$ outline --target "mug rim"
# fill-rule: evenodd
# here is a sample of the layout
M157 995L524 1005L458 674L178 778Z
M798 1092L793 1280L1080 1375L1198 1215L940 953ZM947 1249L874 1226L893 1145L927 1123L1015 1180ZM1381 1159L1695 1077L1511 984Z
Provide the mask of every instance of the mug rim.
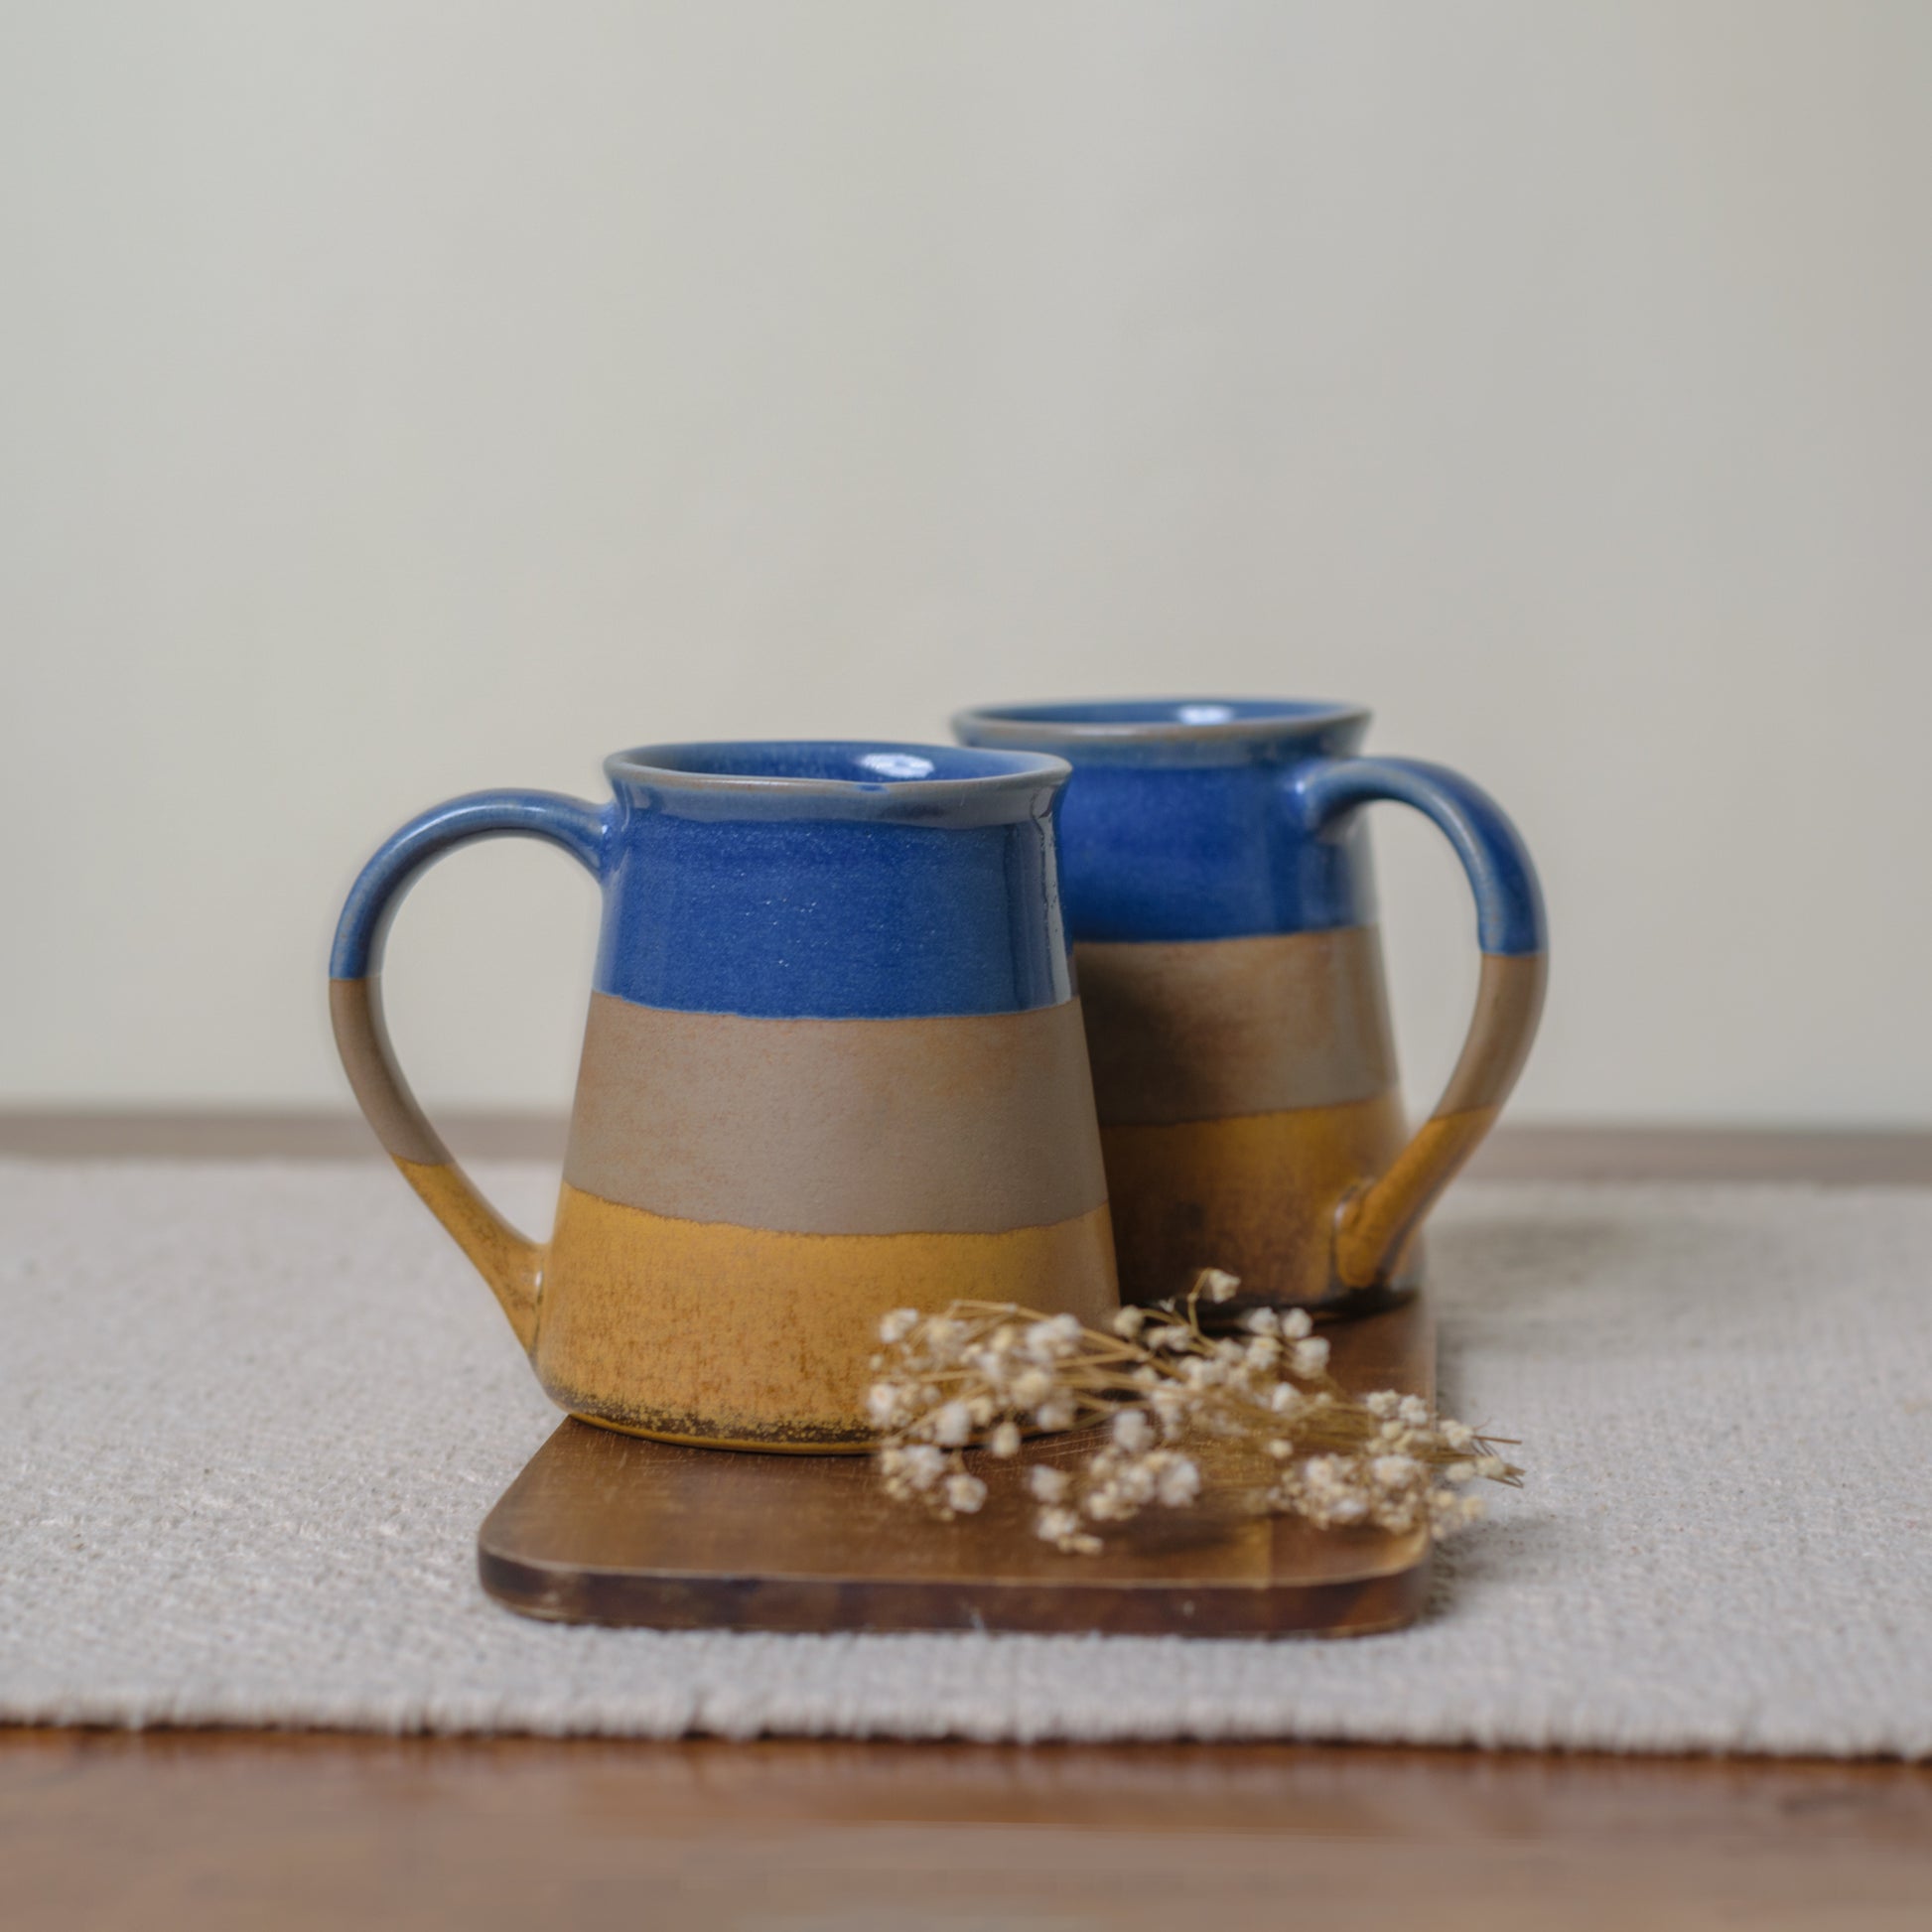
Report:
M874 740L785 738L646 744L610 755L603 765L611 784L664 795L665 808L709 816L706 806L729 813L734 805L783 812L787 806L828 815L962 822L1035 816L1046 811L1073 767L1052 754L1025 750ZM925 765L925 771L895 770L883 761L871 777L837 777L791 771L706 768L712 759L761 752L794 757L841 755L854 761L901 759Z
M949 722L956 735L977 747L998 748L1062 744L1072 747L1145 744L1183 747L1273 742L1368 722L1368 708L1343 701L1187 695L1150 698L1092 699L977 706L957 711Z

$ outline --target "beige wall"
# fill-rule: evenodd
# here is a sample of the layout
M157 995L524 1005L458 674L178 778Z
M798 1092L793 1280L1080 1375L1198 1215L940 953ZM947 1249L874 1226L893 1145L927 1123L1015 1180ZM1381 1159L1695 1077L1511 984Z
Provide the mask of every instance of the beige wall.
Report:
M773 733L932 736L958 700L1178 689L1354 696L1378 708L1377 746L1463 765L1511 806L1544 864L1558 954L1551 1012L1521 1102L1537 1115L1850 1121L1932 1120L1932 7L1919 4L16 4L0 12L0 873L6 897L0 1100L337 1102L321 987L335 905L366 849L423 803L499 782L594 789L600 754L645 738ZM444 867L403 914L392 955L396 1031L427 1094L448 1101L552 1101L567 1092L589 966L591 889L554 853L496 846ZM1446 852L1392 811L1379 826L1404 1047L1419 1085L1443 1073L1473 983L1471 922Z

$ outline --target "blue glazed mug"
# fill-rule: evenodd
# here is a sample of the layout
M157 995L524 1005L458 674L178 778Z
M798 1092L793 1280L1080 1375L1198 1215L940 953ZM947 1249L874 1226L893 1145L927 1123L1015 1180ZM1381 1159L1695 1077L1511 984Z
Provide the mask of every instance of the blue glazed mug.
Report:
M1527 1055L1540 1014L1546 971L1545 919L1533 865L1510 821L1481 789L1438 764L1358 755L1370 714L1354 706L1301 701L1193 699L995 707L958 713L954 732L967 745L1058 755L1074 766L1061 816L1062 884L1089 1038L1124 1300L1148 1303L1176 1293L1199 1265L1222 1266L1244 1280L1239 1306L1363 1307L1419 1279L1418 1231L1425 1215L1491 1127ZM1474 893L1483 959L1476 1013L1459 1061L1432 1117L1412 1136L1405 1128L1387 1012L1363 806L1383 799L1420 809L1450 839Z
M430 810L389 839L356 880L339 923L330 988L337 1039L356 1097L394 1163L492 1287L552 1399L584 1420L664 1440L759 1449L865 1448L864 1384L884 1312L984 1296L1103 1323L1118 1305L1099 1137L1057 885L1055 814L1068 767L1051 756L872 743L750 743L645 747L608 759L609 803L523 790L476 794ZM398 899L426 865L465 842L512 833L557 843L597 879L605 908L558 1214L550 1242L530 1242L500 1219L453 1160L403 1082L382 1024L378 975L383 935Z

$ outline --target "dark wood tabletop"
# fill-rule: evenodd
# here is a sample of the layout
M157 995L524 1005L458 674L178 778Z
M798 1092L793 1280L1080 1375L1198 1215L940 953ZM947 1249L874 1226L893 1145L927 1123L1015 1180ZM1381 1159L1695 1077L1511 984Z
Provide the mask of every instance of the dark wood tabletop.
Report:
M325 1734L0 1729L0 1928L156 1932L339 1926L508 1928L598 1924L780 1932L1086 1932L1088 1928L1426 1927L1432 1932L1621 1928L1932 1928L1932 1766L1269 1745L985 1746L966 1744L391 1738ZM1932 1133L1792 1134L1532 1127L1499 1133L1477 1170L1486 1177L1725 1179L1932 1185ZM40 1114L0 1114L0 1153L82 1158L360 1157L371 1152L361 1123L333 1117ZM493 1117L456 1122L449 1138L476 1157L555 1153L557 1122Z

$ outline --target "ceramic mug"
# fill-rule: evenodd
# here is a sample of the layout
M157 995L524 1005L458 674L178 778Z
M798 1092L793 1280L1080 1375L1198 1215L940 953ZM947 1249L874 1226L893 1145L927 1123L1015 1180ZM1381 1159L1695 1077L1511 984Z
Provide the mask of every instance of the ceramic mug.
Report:
M1067 766L1044 755L868 743L747 743L646 747L608 759L609 804L528 790L472 794L424 813L381 847L353 886L340 922L331 972L335 1034L356 1097L394 1162L493 1289L552 1399L583 1420L667 1441L756 1449L832 1449L865 1447L864 1387L882 1313L977 1295L1103 1322L1118 1304L1100 1146L1056 878L1055 814ZM556 1227L547 1245L524 1239L490 1209L426 1120L399 1072L382 1025L378 975L383 933L400 895L426 865L462 843L511 833L547 839L573 855L601 885L605 909Z
M1437 764L1357 755L1370 714L1336 703L1199 700L998 707L959 713L954 732L967 745L1057 754L1075 766L1060 819L1062 883L1089 1035L1124 1300L1148 1303L1173 1294L1204 1263L1243 1277L1241 1301L1326 1310L1365 1305L1419 1279L1418 1227L1439 1195L1489 1130L1521 1067L1537 1027L1545 981L1546 927L1534 867L1510 821L1478 787ZM1392 1047L1362 806L1381 799L1406 803L1430 817L1451 842L1474 892L1483 961L1474 1022L1445 1095L1417 1134L1406 1133Z

